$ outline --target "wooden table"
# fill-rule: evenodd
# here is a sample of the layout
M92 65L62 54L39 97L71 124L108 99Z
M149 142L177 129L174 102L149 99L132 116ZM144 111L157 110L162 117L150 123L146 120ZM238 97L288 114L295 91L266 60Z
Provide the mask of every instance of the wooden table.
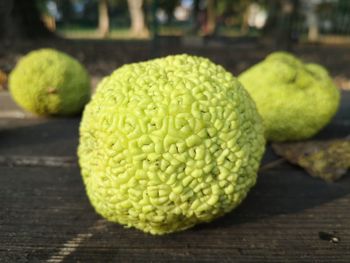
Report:
M1 118L0 123L0 262L189 262L339 262L350 263L350 178L349 174L336 183L328 184L307 175L302 169L285 163L260 173L257 184L239 208L213 223L200 225L184 232L163 236L152 236L133 229L125 229L121 226L107 222L99 217L90 205L86 196L78 168L74 161L78 137L79 118L65 119L9 119ZM332 123L317 137L325 139L344 136L350 133L350 95L346 93L339 113ZM277 158L269 148L264 159L265 164ZM339 239L337 244L330 242L326 234L319 232L324 232L335 236Z

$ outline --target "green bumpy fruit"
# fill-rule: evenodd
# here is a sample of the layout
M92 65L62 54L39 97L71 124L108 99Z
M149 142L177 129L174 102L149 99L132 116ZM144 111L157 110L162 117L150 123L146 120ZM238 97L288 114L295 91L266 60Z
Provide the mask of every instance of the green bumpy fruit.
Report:
M188 55L176 55L140 63L125 65L115 71L101 82L91 101L85 108L80 128L79 160L88 197L98 213L109 220L153 234L163 234L183 230L202 222L208 222L232 210L243 200L251 187L255 184L257 171L264 149L264 132L261 119L251 98L237 80L220 66L214 64L207 59Z
M52 49L42 49L31 52L22 58L11 73L9 80L10 93L17 104L28 111L38 115L71 115L81 112L90 97L90 80L86 70L78 61L66 54Z
M247 90L255 101L258 109L263 119L265 126L267 139L271 141L290 141L304 139L311 137L321 130L326 125L327 125L338 109L340 98L340 93L334 84L326 69L319 65L315 64L305 64L291 54L284 52L275 52L270 55L263 61L255 65L240 75L239 80Z

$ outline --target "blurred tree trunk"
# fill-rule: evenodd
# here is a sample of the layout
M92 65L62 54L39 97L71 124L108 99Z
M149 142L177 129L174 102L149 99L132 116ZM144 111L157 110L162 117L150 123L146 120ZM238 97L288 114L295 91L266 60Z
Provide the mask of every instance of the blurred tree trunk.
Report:
M299 0L274 0L270 2L270 13L265 30L265 35L272 39L275 43L275 47L279 49L284 49L289 50L292 48L293 34L293 24L296 18L297 11L299 6Z
M206 31L206 35L213 35L216 29L216 10L215 6L216 2L215 0L207 0L207 18Z
M0 38L8 40L15 38L28 38L51 37L55 35L46 28L41 18L35 2L35 0L0 0Z
M193 34L197 34L200 30L201 26L199 15L199 0L194 0L193 5L192 14L193 24L189 32L189 33Z
M250 7L246 7L243 12L242 19L241 29L240 29L242 34L244 34L244 35L248 33L249 29L248 18L249 20L249 10L248 8Z
M7 0L9 1L0 1L0 39L5 38L12 38L13 33L12 32L12 27L13 27L11 19L11 13L13 6L13 1L11 0Z
M143 37L148 35L148 30L145 23L145 18L143 10L143 0L128 0L129 11L131 20L131 34L136 37Z
M317 7L315 3L310 1L304 1L306 0L303 1L308 27L308 40L312 42L314 42L318 40L319 36L318 16L316 11L316 7Z
M99 27L98 25L99 34L102 38L106 38L108 36L110 28L109 18L108 9L108 0L99 0L99 7L98 5L99 13Z

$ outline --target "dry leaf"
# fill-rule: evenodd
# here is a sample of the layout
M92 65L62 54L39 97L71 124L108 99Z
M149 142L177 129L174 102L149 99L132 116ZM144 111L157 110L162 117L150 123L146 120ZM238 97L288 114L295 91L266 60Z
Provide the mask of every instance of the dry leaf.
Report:
M6 88L7 78L7 74L1 70L0 71L0 90L2 90Z
M350 167L350 137L347 138L324 141L314 141L291 143L274 143L272 146L275 152L292 163L303 167L311 176L318 177L328 182L332 182L342 177Z
M350 79L347 78L343 76L336 76L334 79L335 84L341 89L346 90L350 90Z

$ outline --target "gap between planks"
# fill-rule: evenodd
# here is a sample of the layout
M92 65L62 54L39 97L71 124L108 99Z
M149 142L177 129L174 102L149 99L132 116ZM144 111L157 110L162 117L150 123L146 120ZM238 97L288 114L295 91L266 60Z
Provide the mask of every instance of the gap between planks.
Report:
M0 166L11 167L52 167L78 167L78 162L77 157L73 156L60 156L56 157L52 156L24 156L14 155L12 156L0 156ZM261 172L272 169L286 162L286 160L282 158L278 159L270 162L260 167L258 172Z
M78 166L77 157L73 156L24 156L15 155L11 156L0 156L0 166L13 167L22 167L20 166L29 167L76 167Z

